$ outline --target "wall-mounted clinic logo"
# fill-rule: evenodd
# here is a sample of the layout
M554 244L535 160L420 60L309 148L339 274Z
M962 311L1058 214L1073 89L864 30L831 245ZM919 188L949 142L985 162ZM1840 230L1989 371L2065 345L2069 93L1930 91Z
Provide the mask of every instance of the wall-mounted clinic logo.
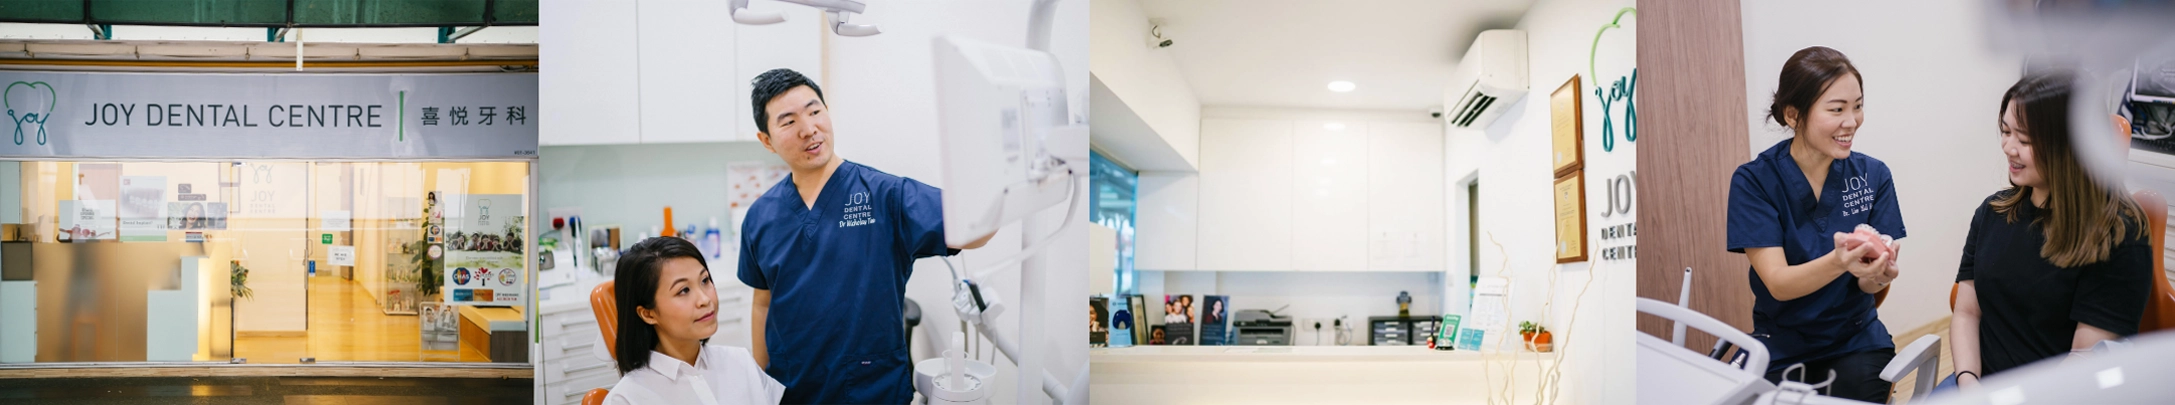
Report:
M48 139L45 124L56 105L57 93L50 84L41 81L37 82L16 81L8 85L0 96L4 101L4 107L14 125L13 140L15 145L23 145L32 133L37 145L45 145ZM26 124L34 124L34 128L26 128Z
M1611 22L1600 27L1596 34L1589 57L1589 76L1595 80L1594 93L1601 105L1603 114L1602 133L1602 145L1605 152L1612 152L1615 144L1616 122L1622 122L1622 132L1626 142L1636 142L1636 114L1634 96L1636 87L1637 69L1633 68L1629 76L1618 77L1611 85L1603 86L1594 68L1599 44L1603 34L1612 28L1620 28L1621 18L1628 14L1635 15L1635 7L1625 7L1619 11ZM1617 121L1612 116L1614 105L1623 105L1623 118Z

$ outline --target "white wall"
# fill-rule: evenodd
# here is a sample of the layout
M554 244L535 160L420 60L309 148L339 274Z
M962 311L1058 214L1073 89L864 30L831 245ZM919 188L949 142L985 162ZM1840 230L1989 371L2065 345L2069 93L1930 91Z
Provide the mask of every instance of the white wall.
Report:
M584 227L622 225L623 242L632 245L637 232L647 232L654 226L663 226L662 207L673 206L676 223L705 225L710 217L718 218L723 232L728 235L738 233L727 205L730 187L726 174L727 167L736 163L781 164L779 158L755 142L710 142L699 143L620 145L545 146L539 152L539 205L544 210L566 207L581 208ZM548 226L550 218L540 218L539 224Z
M1527 96L1485 130L1446 128L1446 157L1449 188L1451 275L1468 271L1465 180L1476 178L1481 182L1479 272L1482 277L1501 276L1511 279L1509 322L1532 320L1552 330L1561 356L1562 383L1556 403L1613 403L1633 395L1633 379L1623 377L1631 372L1634 360L1633 335L1634 261L1602 261L1594 248L1601 245L1598 228L1628 221L1622 217L1601 218L1607 199L1600 180L1634 170L1636 143L1623 141L1620 127L1613 152L1602 151L1602 104L1592 93L1595 80L1587 75L1597 29L1611 21L1620 9L1634 4L1623 0L1539 1L1515 26L1527 32L1531 87ZM1550 94L1573 75L1581 76L1588 227L1589 262L1556 265L1554 258L1553 173L1551 159ZM1637 17L1626 16L1619 27L1602 36L1594 68L1605 82L1632 73ZM1460 277L1445 278L1447 306L1463 309L1468 287Z
M842 156L880 170L943 187L938 156L935 95L932 49L935 36L946 33L1004 45L1025 46L1028 1L955 0L901 3L869 8L870 14L854 16L853 22L879 25L884 33L866 38L829 36L826 95L833 112L835 140ZM1050 242L1048 277L1051 285L1044 297L1046 317L1036 324L1045 330L1046 342L1026 342L1018 326L1020 305L1000 315L1000 321L1024 347L1043 349L1043 364L1059 379L1068 382L1085 369L1087 340L1078 317L1068 315L1087 311L1086 226L1080 226ZM1087 1L1059 0L1051 44L1068 78L1067 95L1076 116L1087 115ZM958 329L956 315L948 308L950 275L944 264L932 258L918 261L906 295L922 304L925 318L914 339L916 359L931 355L929 333L936 330L946 342ZM1022 242L1018 225L1006 227L985 247L962 255L969 266L1016 252ZM1017 373L1006 358L986 359L998 365L997 402L1014 402ZM1000 271L994 279L985 280L1005 302L1022 303L1017 271ZM1037 219L1053 224L1064 216L1060 208L1039 213ZM1077 222L1086 225L1086 204L1080 204ZM1034 394L1035 402L1046 403L1048 398ZM1085 143L1074 146L1084 156Z
M1168 51L1150 47L1148 18L1137 0L1092 0L1093 9L1089 27L1092 32L1092 73L1096 82L1095 145L1113 154L1127 156L1120 159L1133 168L1146 171L1194 171L1199 165L1199 122L1202 108Z
M1996 52L1984 38L1987 3L1959 0L1909 2L1845 1L1810 4L1783 2L1744 2L1743 7L1747 105L1751 125L1751 155L1790 137L1790 130L1765 118L1783 64L1796 50L1815 45L1831 47L1847 55L1863 76L1867 104L1855 151L1885 161L1894 174L1899 203L1908 233L1900 259L1901 274L1878 313L1892 334L1912 329L1949 315L1947 301L1972 213L1986 196L2007 186L1997 127L2000 95L2020 76L2021 58ZM1835 30L1837 21L1848 21L1851 29Z

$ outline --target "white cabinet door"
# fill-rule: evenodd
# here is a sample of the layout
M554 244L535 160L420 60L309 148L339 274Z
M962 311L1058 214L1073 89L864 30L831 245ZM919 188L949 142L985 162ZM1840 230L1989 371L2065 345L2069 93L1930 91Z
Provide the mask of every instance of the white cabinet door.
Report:
M541 71L539 78L540 113L550 115L540 129L540 145L629 144L639 142L638 76L636 42L637 13L634 7L618 2L584 1L547 1L540 4L540 23L556 27L599 27L595 29L545 29L539 31L539 41L544 44L539 55L541 65L551 67Z
M1291 271L1367 270L1368 198L1369 135L1367 123L1300 121L1295 123L1293 146L1292 245L1304 249L1303 253L1292 255Z
M642 143L713 142L730 140L732 127L717 123L723 112L746 111L744 100L728 96L736 79L729 68L734 65L733 42L737 25L718 17L728 15L729 5L723 1L695 0L645 0L624 5L637 9L639 24L632 27L599 27L576 30L584 33L632 28L638 33L639 85L640 130Z
M1438 271L1444 269L1446 214L1442 132L1438 123L1375 122L1369 125L1368 162L1368 269L1382 271Z
M767 25L737 25L737 33L733 39L721 43L734 44L732 49L736 57L733 65L736 71L729 81L733 87L732 97L741 107L726 114L713 114L705 117L704 121L713 122L719 119L730 119L733 125L712 127L719 130L732 129L731 140L744 141L757 141L758 128L754 120L751 82L758 75L774 68L789 68L807 77L821 86L823 82L823 42L826 34L821 12L813 8L779 2L757 2L756 7L785 12L788 18L785 22ZM726 1L701 0L723 6ZM713 15L703 15L696 18L719 19Z
M1292 121L1204 119L1202 123L1200 231L1198 264L1201 270L1290 270L1292 262L1292 147Z
M1198 268L1197 263L1200 191L1200 176L1195 173L1163 172L1141 172L1138 179L1135 230L1135 268L1139 270L1194 270Z

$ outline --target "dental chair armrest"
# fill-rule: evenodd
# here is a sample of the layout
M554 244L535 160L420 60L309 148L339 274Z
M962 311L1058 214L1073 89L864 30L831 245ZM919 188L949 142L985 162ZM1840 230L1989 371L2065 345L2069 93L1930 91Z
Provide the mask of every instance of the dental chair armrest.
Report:
M1883 381L1896 382L1912 372L1924 367L1938 367L1937 361L1940 351L1940 338L1934 334L1921 337L1899 351L1881 372L1880 376Z

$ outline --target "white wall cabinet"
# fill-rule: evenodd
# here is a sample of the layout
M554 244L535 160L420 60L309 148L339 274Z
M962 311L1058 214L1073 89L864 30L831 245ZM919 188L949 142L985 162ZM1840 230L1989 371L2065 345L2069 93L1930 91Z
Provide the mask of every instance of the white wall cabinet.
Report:
M646 0L634 3L566 1L544 3L545 16L556 24L618 28L543 32L561 34L538 40L549 43L541 53L543 110L559 111L539 135L542 146L745 141L757 141L750 96L750 78L771 68L791 68L821 83L824 37L821 12L812 8L782 3L766 9L787 13L788 22L761 26L743 25L716 19L729 12L726 2L703 0Z
M540 3L540 24L562 27L599 27L585 30L539 30L540 54L539 99L540 145L628 144L639 142L638 71L636 44L638 19L635 8L619 2L579 1L548 1Z
M1198 264L1200 270L1290 270L1292 257L1293 123L1288 121L1205 119L1202 123L1200 222Z
M1302 271L1352 270L1365 267L1370 222L1356 219L1366 218L1370 208L1369 171L1375 163L1370 160L1370 132L1366 123L1297 121L1294 128L1292 213L1288 216L1293 223L1293 245L1305 250L1293 255L1290 269Z
M1190 270L1199 268L1197 262L1200 196L1200 177L1195 173L1167 172L1141 172L1138 179L1135 230L1135 268L1142 270Z
M1141 174L1136 268L1147 270L1277 271L1440 271L1446 269L1446 189L1440 125L1426 122L1373 122L1252 119L1203 119L1200 173L1147 173Z
M1371 124L1367 146L1366 226L1368 230L1367 270L1383 271L1422 270L1445 270L1446 184L1442 154L1442 132L1437 124L1393 122Z

